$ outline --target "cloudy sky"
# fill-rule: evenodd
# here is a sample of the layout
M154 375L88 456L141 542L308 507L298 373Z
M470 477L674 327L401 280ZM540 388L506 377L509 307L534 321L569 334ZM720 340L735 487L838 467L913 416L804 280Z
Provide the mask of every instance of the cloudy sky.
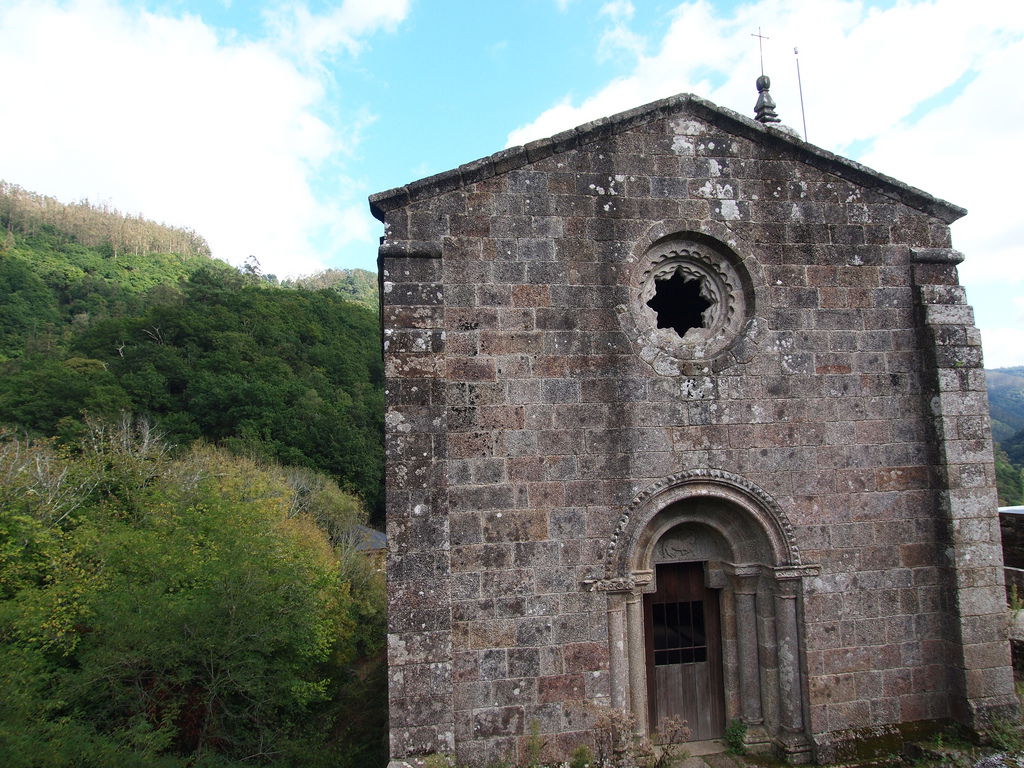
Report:
M748 115L757 96L752 84L760 70L756 30L764 33L764 63L783 121L801 128L794 47L799 48L809 140L967 208L971 214L953 226L954 244L968 256L960 272L982 329L988 366L1024 365L1024 216L1019 211L1024 174L1024 106L1019 79L1024 69L1024 3L1017 0L713 0L307 0L0 0L0 179L67 201L86 199L201 232L219 257L237 264L254 254L268 273L294 276L330 266L373 268L380 227L368 214L367 195L614 112L686 90Z

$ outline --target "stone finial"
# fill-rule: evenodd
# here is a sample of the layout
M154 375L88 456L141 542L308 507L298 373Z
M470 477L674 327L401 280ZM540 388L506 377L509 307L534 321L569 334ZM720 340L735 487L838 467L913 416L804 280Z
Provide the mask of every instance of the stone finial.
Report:
M769 92L770 84L770 78L763 74L756 79L756 85L759 95L755 107L755 119L760 122L765 123L779 123L780 119L775 110L776 105Z

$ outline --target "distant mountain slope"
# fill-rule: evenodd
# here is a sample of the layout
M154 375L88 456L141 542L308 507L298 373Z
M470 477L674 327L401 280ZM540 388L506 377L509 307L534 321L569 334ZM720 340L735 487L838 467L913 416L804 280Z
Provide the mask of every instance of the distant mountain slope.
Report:
M1002 443L1024 428L1024 367L1007 368L986 370L987 384L993 428L994 439L998 442Z
M986 370L987 384L992 422L993 438L996 444L995 462L1000 505L1012 505L1024 503L1024 367L1007 368Z

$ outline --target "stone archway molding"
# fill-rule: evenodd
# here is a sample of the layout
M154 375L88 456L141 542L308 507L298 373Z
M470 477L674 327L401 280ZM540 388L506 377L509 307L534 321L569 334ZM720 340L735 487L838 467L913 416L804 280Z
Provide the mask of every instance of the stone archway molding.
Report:
M766 564L776 568L797 567L802 565L792 525L781 507L770 494L743 477L721 469L703 468L678 472L661 479L639 493L622 513L611 535L606 551L604 581L631 581L635 566L632 561L636 553L638 540L655 518L667 508L681 501L704 498L730 502L748 515L763 531L770 545L772 562Z

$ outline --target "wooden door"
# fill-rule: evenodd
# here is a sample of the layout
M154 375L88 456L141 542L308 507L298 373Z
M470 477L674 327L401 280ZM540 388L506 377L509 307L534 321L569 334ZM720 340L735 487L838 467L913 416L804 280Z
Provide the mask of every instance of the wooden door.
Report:
M656 565L657 592L645 595L644 602L650 724L655 731L666 717L684 719L691 731L690 740L697 741L722 737L725 725L719 610L719 591L704 587L704 563L684 563Z

